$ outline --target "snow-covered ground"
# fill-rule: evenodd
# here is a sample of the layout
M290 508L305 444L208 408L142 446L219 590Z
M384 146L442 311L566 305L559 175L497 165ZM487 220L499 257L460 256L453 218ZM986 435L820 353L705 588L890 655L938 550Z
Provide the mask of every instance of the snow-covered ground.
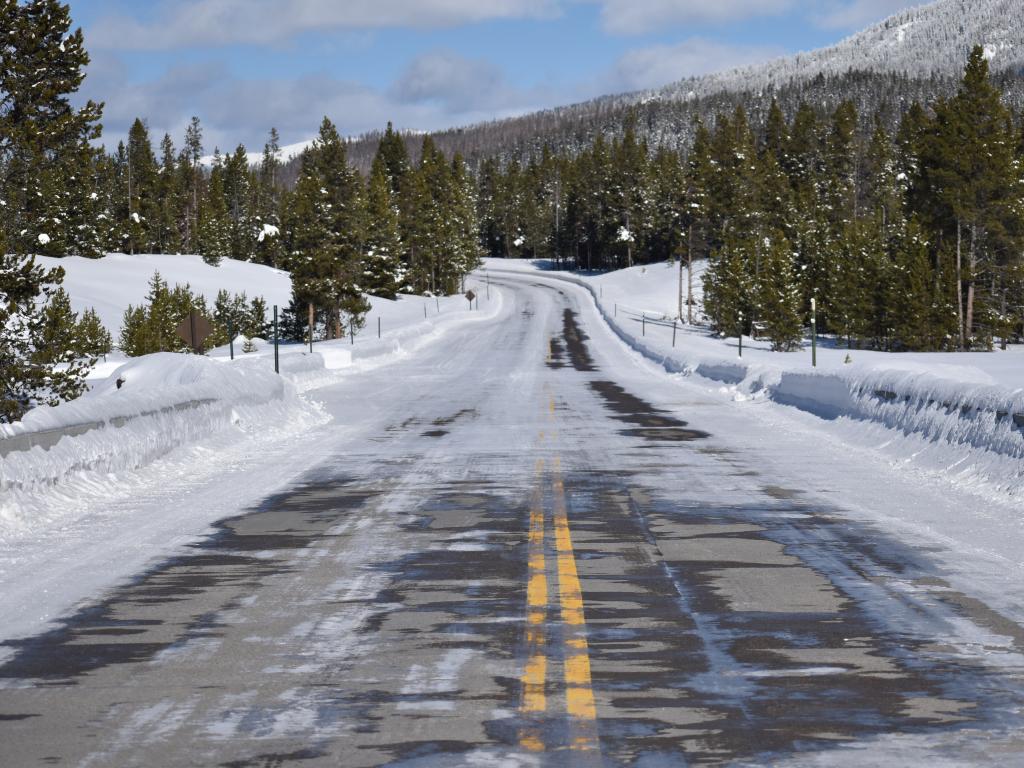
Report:
M661 263L598 275L576 275L543 270L533 262L489 259L484 268L498 277L503 271L531 272L586 286L607 323L624 342L673 373L701 377L739 403L773 402L800 409L833 423L833 431L851 443L879 451L894 463L925 472L938 481L971 487L992 500L1020 496L1024 491L1024 390L1019 385L1024 367L1024 347L1012 346L1006 351L959 353L890 353L844 349L826 340L817 347L817 367L812 367L809 339L800 351L788 353L771 352L769 342L744 337L742 359L736 338L715 338L703 327L677 323L679 280L678 265ZM697 265L693 279L696 299L700 301L702 265Z
M220 289L235 294L245 293L251 299L261 295L269 306L288 306L291 294L291 281L287 272L256 264L226 259L216 267L208 265L198 255L160 254L129 254L112 253L100 259L36 257L38 262L47 268L62 267L65 271L64 289L70 294L73 309L78 313L92 306L116 342L121 329L124 312L129 305L140 306L149 292L148 284L156 270L170 286L189 284L194 293L202 294L211 308Z

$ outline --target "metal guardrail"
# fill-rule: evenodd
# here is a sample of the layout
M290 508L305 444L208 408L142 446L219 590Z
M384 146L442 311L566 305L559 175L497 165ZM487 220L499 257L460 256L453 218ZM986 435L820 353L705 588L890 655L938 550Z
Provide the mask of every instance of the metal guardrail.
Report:
M28 451L36 447L48 450L56 445L62 438L79 436L93 430L106 427L121 428L133 420L145 417L194 409L218 402L215 398L189 401L129 416L115 416L106 421L89 422L57 428L28 432L6 437L0 437L0 458L4 458L12 453Z

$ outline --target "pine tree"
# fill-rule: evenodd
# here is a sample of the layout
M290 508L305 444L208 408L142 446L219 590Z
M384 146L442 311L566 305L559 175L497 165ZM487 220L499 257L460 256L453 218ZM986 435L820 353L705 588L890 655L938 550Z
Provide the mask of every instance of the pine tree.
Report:
M373 164L367 190L367 235L365 246L363 277L361 281L366 292L372 295L391 299L405 287L405 268L402 262L403 247L399 229L398 209L393 199L389 177L382 158L379 154Z
M198 251L206 263L215 266L219 264L223 258L229 258L232 254L232 227L226 204L224 186L225 173L219 152L215 152L214 166L211 173L206 195L200 209Z
M142 120L136 119L130 129L125 157L127 216L126 226L130 236L128 246L128 253L155 251L158 246L158 239L152 235L154 226L158 226L160 214L158 179L158 168L147 129Z
M47 270L37 264L33 258L8 253L2 235L0 235L0 423L16 422L32 407L43 404L53 405L78 396L86 389L85 376L95 359L81 359L81 351L75 348L74 316L66 295L60 287L64 274L61 268Z
M958 94L951 99L936 104L934 121L922 139L918 188L925 191L921 212L946 244L951 242L958 290L959 343L962 349L973 344L989 346L991 342L991 293L989 285L1000 277L999 266L1017 257L1022 237L1019 203L1021 181L1017 173L1014 153L1015 141L1008 111L1002 103L1000 91L990 82L988 63L980 46L972 50Z
M183 190L179 183L179 177L174 143L169 134L165 134L161 142L161 159L158 174L157 192L158 200L157 220L153 227L155 249L160 253L179 253L182 248L182 234L178 224L183 220Z
M3 96L3 108L0 112L0 201L0 225L11 237L10 247L18 254L37 253L55 256L74 254L94 257L100 255L100 236L97 230L92 168L95 154L90 142L98 137L101 106L90 101L77 111L71 105L71 97L80 88L90 58L85 51L81 29L71 32L70 7L55 0L36 0L26 4L8 0L0 4L0 92Z
M184 146L179 155L177 164L178 176L177 183L181 193L182 204L180 208L179 229L183 249L193 253L198 251L200 210L203 193L203 179L201 160L203 151L201 122L198 117L193 116L186 130Z
M138 307L129 305L124 314L119 344L120 349L129 356L139 356L159 352L187 352L192 350L177 334L176 328L193 310L204 316L208 314L204 297L192 293L189 285L176 285L172 290L159 273L155 272L149 283L149 290L144 304ZM204 348L211 346L212 339L207 339Z
M281 219L282 199L279 176L281 166L280 157L279 135L275 128L271 128L269 138L265 145L259 171L258 182L255 186L254 220L255 230L255 244L252 257L255 262L275 267L282 263L284 254L281 233Z
M737 335L748 327L751 319L753 285L749 273L747 260L753 248L749 237L743 239L730 231L721 247L713 253L703 277L704 289L704 311L714 329L723 336Z
M345 146L332 123L325 117L314 145L303 154L300 175L290 202L286 227L288 235L294 297L300 305L310 303L329 311L331 318L329 333L334 337L344 336L344 325L361 323L368 306L361 294L359 268L365 234L365 203L362 193L362 182L348 164Z
M772 349L778 351L791 351L799 347L802 337L801 291L797 277L794 254L789 242L781 231L775 229L763 242L762 256L763 266L755 286L755 297L759 319L772 343Z
M110 333L102 324L94 308L88 308L83 312L78 324L78 330L77 335L81 345L78 351L81 357L98 357L108 354L112 348L112 339Z

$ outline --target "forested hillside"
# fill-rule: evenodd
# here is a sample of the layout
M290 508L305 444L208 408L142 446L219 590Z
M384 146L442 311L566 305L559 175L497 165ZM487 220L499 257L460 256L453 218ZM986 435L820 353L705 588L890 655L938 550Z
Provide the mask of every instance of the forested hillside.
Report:
M774 100L788 119L792 119L803 102L812 106L824 117L845 100L852 101L863 117L881 113L893 129L910 105L953 95L966 58L974 45L982 45L1008 105L1018 112L1024 107L1024 83L1020 76L1024 60L1024 15L1017 0L944 0L903 11L831 47L762 64L694 78L687 78L657 90L616 95L505 120L437 132L434 141L449 156L459 153L473 165L488 157L527 159L540 153L545 145L571 152L588 146L599 133L608 141L621 134L627 115L635 114L637 134L651 147L688 148L693 140L692 123L696 116L708 121L714 114L729 113L741 104L754 121L763 120ZM368 170L379 136L371 135L350 145L350 156L357 167ZM417 152L419 137L407 137L410 152Z

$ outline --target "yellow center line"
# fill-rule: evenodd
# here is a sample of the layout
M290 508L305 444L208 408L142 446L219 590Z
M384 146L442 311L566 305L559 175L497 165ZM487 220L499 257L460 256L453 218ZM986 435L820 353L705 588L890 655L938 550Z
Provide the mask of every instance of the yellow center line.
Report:
M534 717L546 711L546 686L547 658L545 650L545 626L549 598L545 559L545 517L542 499L542 479L545 463L541 458L536 465L536 484L531 503L529 539L529 573L527 589L527 617L526 640L528 657L521 679L523 693L520 708L521 714L526 717ZM535 729L524 726L519 735L520 746L529 751L538 752L545 750L545 745Z
M566 634L566 654L564 662L564 673L568 714L586 725L585 732L572 740L570 748L576 750L596 750L598 746L595 727L597 715L592 685L583 601L567 514L564 484L561 474L560 461L557 457L554 461L554 522L561 615Z

